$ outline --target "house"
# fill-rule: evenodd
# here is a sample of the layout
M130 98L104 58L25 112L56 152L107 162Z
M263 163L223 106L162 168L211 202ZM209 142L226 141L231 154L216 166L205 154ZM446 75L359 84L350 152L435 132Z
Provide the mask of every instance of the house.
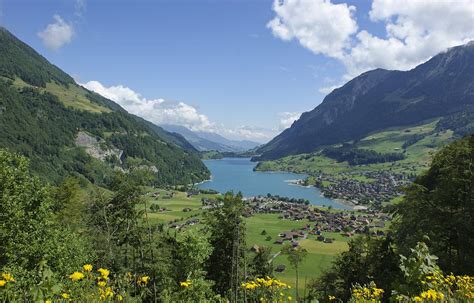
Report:
M275 268L276 273L277 272L281 272L280 273L284 271L285 271L286 267L285 265L281 264L279 265Z
M260 247L256 244L254 244L250 249L250 251L257 253L260 251Z

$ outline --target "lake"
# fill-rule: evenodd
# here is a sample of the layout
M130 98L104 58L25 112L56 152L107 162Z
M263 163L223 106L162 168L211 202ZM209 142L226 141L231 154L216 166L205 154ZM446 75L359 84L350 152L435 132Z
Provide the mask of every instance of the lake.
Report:
M293 198L301 198L309 200L311 204L330 206L341 209L348 209L348 207L333 200L321 196L320 191L314 187L306 187L295 185L290 183L291 180L304 179L307 175L282 172L257 172L253 170L257 163L250 161L250 158L225 158L217 160L207 160L203 161L210 171L212 176L210 181L203 182L197 186L203 189L213 189L222 193L229 191L240 192L246 197L269 194Z

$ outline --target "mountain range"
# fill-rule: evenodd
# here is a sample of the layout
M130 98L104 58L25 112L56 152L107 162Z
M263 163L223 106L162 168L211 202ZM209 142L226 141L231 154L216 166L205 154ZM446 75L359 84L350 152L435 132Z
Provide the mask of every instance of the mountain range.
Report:
M231 152L242 152L247 151L256 147L261 144L251 141L247 140L231 140L224 137L218 134L209 132L199 131L193 131L183 126L175 125L160 125L167 131L181 135L188 141L192 144L193 147L200 151L208 151Z
M147 178L147 182L154 185L169 184L185 184L201 181L209 177L209 171L200 160L196 149L181 135L169 132L139 117L130 114L116 103L84 88L76 83L72 77L50 63L33 49L18 39L4 28L0 28L0 147L26 156L30 159L32 170L44 179L54 182L59 182L67 176L73 175L99 185L106 185L110 183L116 171L128 172L138 178Z
M311 152L320 147L360 139L373 132L389 128L416 124L431 118L440 118L440 125L451 127L459 135L474 132L474 41L463 45L451 48L409 71L401 71L378 69L364 73L327 95L319 106L311 111L305 113L287 129L256 151L261 155L256 160L264 160L280 158L289 155Z

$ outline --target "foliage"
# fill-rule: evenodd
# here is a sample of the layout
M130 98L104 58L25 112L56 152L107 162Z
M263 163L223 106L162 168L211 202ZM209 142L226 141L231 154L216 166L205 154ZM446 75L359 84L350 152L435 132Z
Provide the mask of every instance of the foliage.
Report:
M339 162L347 161L351 165L359 165L377 163L391 162L401 160L406 157L401 153L386 153L382 154L372 150L360 149L349 146L343 146L341 147L328 147L322 150L322 154Z
M350 291L353 285L357 284L362 285L369 284L372 280L376 281L379 286L385 290L384 295L385 299L387 299L394 287L394 281L397 281L402 275L399 266L399 260L398 256L395 252L391 238L373 238L367 237L357 237L349 243L349 250L342 253L336 260L331 268L322 274L320 278L311 282L308 287L310 298L318 298L323 301L327 301L330 295L345 302L349 300L351 295Z
M61 275L78 266L90 257L91 253L85 239L74 234L68 226L59 224L55 215L56 208L54 188L45 186L35 177L30 176L28 169L28 161L23 157L0 150L0 242L2 247L0 251L0 268L14 271L22 283L31 283L34 278L33 272L37 270L37 266L42 262L47 263L55 273Z
M250 275L252 276L261 278L271 276L273 275L273 264L272 259L273 257L271 253L271 247L262 246L261 248L260 246L251 260L250 265Z
M213 207L205 216L206 223L209 233L209 241L212 247L214 248L206 264L207 278L215 282L214 290L219 294L223 296L229 294L235 298L237 298L240 292L240 285L244 279L245 239L245 228L244 221L242 216L244 208L241 194L228 193L214 203Z
M415 246L417 242L424 241L428 238L431 249L439 258L440 267L444 270L456 273L474 274L474 261L472 257L474 253L474 170L472 166L474 162L474 134L447 146L435 155L431 168L424 174L417 178L413 185L407 187L405 199L394 207L395 218L393 228L395 241L401 253L407 253L411 247Z
M12 86L0 80L0 131L0 146L21 153L32 160L32 170L45 179L58 183L65 177L72 173L87 178L90 182L100 185L107 185L109 181L108 176L113 175L114 163L103 162L90 157L83 149L76 146L75 139L80 130L97 137L104 138L107 149L113 147L123 150L124 158L139 158L145 161L150 166L155 166L159 173L154 173L151 184L187 184L202 180L208 177L208 172L197 156L184 151L175 145L164 142L153 130L144 123L140 123L131 115L122 110L99 114L83 111L78 111L65 107L56 96L46 92L42 93L33 88L23 88L19 90Z
M28 83L35 86L45 87L47 82L52 80L66 86L75 82L74 80L55 66L48 63L46 59L37 53L30 47L18 40L4 28L0 28L0 76L10 77L13 75L18 76L23 80Z
M295 269L296 275L296 281L295 285L296 295L296 299L298 302L299 298L298 290L299 282L299 268L300 266L307 256L307 250L298 246L294 248L290 244L286 244L282 249L282 253L286 255L289 263Z

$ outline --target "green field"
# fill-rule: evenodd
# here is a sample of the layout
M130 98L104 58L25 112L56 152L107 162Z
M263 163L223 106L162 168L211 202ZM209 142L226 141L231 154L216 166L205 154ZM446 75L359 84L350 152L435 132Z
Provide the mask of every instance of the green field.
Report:
M440 132L435 132L436 124L439 120L433 120L420 125L408 127L387 130L372 134L355 143L356 148L373 150L380 153L389 153L404 152L406 158L400 161L363 165L351 166L346 162L340 162L322 155L318 152L307 154L288 156L277 160L261 162L257 168L262 171L288 171L300 173L316 174L321 172L337 176L338 173L345 172L349 172L353 173L353 177L363 182L371 182L361 175L357 175L358 171L390 170L396 172L411 173L418 174L428 168L434 153L441 147L453 140L453 132L449 130ZM415 135L423 135L426 137L403 150L403 145L408 139Z
M278 214L258 214L246 219L246 243L249 249L247 253L251 254L250 249L254 244L271 247L272 254L276 254L282 249L282 245L274 243L280 232L287 231L294 229L298 229L311 222L306 220L298 221L284 220L278 219ZM304 282L306 277L308 283L310 279L318 277L324 269L328 268L336 255L348 248L347 243L349 239L337 233L325 233L325 235L336 239L332 244L323 243L318 241L311 235L306 239L299 241L300 245L308 250L308 256L302 265L300 271L300 290L304 290ZM188 198L185 193L176 191L174 197L170 199L163 199L164 196L171 191L159 190L155 190L151 192L160 192L160 197L157 199L146 195L147 199L148 207L152 204L157 204L162 208L166 208L167 211L154 213L148 212L148 217L152 223L168 223L176 221L180 222L194 216L199 218L202 216L201 203L201 198L212 197L216 197L216 195L199 194ZM286 270L281 273L275 273L276 277L289 284L294 286L295 282L295 272L289 265L285 256L280 254L273 261L274 267L281 264L286 265ZM192 210L184 213L183 208L189 208ZM273 237L270 241L266 241L267 236ZM261 234L264 229L266 232L266 236Z
M58 98L65 106L73 108L78 110L82 110L91 112L95 113L110 112L110 109L101 106L90 101L87 97L88 92L83 88L79 86L74 85L70 85L67 87L58 84L54 82L46 83L46 88L40 88L41 92L48 92L58 97ZM19 88L26 87L34 87L26 82L19 78L17 76L13 82L13 85Z

